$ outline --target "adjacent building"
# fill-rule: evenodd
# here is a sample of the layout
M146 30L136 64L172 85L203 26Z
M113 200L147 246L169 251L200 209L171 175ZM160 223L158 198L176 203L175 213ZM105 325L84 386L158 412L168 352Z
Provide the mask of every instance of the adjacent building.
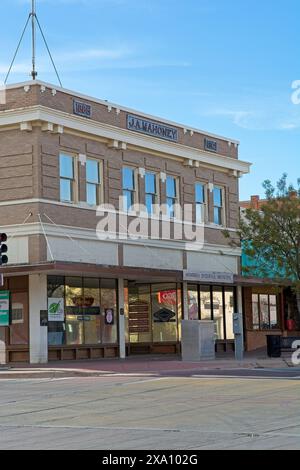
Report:
M250 164L239 160L237 141L182 125L37 81L8 86L5 104L0 104L0 231L8 234L9 265L0 267L5 279L1 291L10 298L9 323L0 325L0 353L7 362L27 361L41 363L49 361L111 357L124 357L131 354L174 353L180 351L181 319L214 319L218 349L233 350L232 312L242 308L240 265L241 249L232 247L223 233L225 228L235 238L239 214L239 176L249 172ZM110 212L117 211L117 236L109 226L110 237L98 237L97 228L102 215L95 211L100 204L110 204ZM186 205L192 208L191 229L203 234L203 240L190 241L186 235L174 236L182 218L181 208ZM130 223L137 228L137 217L140 225L153 223L157 236L147 238L124 236ZM162 236L164 226L171 230Z
M241 284L243 284L243 292L244 304L243 308L244 314L245 342L247 350L253 350L266 347L266 335L279 335L287 337L290 336L295 337L300 336L296 298L295 294L288 279L274 279L275 275L270 265L267 278L262 278L259 274L259 269L257 277L249 277L245 276ZM242 212L247 209L251 209L259 211L267 201L254 194L249 201L244 201L240 202L240 207ZM242 253L242 266L246 268L249 267L253 268L253 260L248 257L245 253ZM264 265L265 268L265 261L261 260Z

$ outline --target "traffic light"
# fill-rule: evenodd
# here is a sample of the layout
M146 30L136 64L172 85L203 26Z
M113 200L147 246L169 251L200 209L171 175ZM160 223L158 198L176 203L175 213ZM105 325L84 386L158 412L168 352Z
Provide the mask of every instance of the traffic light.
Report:
M0 236L0 266L8 263L8 258L6 254L8 252L8 248L6 244L7 240L7 234L3 233L1 233Z

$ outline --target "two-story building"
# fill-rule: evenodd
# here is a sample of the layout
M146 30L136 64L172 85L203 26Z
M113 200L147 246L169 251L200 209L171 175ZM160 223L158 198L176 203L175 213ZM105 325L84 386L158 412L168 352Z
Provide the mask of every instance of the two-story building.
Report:
M235 238L239 211L239 177L249 171L250 163L238 160L238 141L215 135L37 81L7 86L5 103L0 105L0 231L8 234L9 264L0 268L5 277L2 291L10 296L10 312L9 325L0 326L0 349L7 362L29 361L33 363L58 360L117 357L140 353L177 353L180 349L181 319L214 319L218 347L233 350L232 312L242 306L239 283L241 250L232 247L223 234L225 227ZM144 219L156 227L156 237L115 236L101 237L96 231L101 217L95 211L100 204L108 204L117 211L118 228L116 233L127 232L127 222ZM193 207L191 228L202 228L202 240L191 241L173 234L182 217L181 208L187 205ZM171 227L162 237L162 226Z

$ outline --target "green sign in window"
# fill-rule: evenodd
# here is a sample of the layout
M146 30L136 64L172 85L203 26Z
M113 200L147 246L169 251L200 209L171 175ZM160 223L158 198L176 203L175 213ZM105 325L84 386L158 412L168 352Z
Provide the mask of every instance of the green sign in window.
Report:
M7 291L1 291L0 294L0 326L9 326L9 322L10 304L10 293Z

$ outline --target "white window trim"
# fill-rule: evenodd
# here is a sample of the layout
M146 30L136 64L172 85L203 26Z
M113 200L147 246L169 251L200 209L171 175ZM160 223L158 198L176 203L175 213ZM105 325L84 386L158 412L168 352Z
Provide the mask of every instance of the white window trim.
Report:
M199 205L205 206L204 207L204 220L201 222L197 221L197 209L195 214L196 218L196 224L201 223L207 224L209 220L209 190L207 182L206 182L199 180L197 181L196 181L194 189L195 197L195 202L196 206ZM196 185L199 184L203 185L204 189L204 203L202 204L197 202L196 199Z
M135 185L133 193L134 205L135 206L139 204L139 170L137 167L127 166L129 165L124 165L121 170L122 180L122 188L121 193L122 199L123 197L124 190L123 185L123 169L127 168L128 169L132 170L134 173L134 185ZM123 203L123 199L122 200L122 206L120 209L126 213L130 215L136 215L137 211L135 210L128 211L124 206Z
M221 224L215 224L213 221L212 224L213 226L220 227L224 227L224 229L227 225L226 220L226 192L224 187L219 185L214 185L214 189L216 188L221 189L222 201L222 208L221 215L222 219ZM213 209L216 207L213 199ZM213 215L214 217L214 214Z
M78 176L79 174L78 166L79 164L78 155L69 152L61 151L59 153L59 182L63 179L67 180L72 181L71 189L72 193L72 201L66 201L61 199L60 186L59 184L59 198L60 202L71 205L78 204L79 200ZM62 155L70 157L73 159L73 180L66 178L61 177L60 172L60 158Z
M88 156L87 155L86 163L86 165L89 160L92 161L96 161L98 164L99 178L100 182L97 184L88 182L87 177L87 173L85 182L86 186L86 204L90 207L96 207L104 202L104 164L103 160L99 160L99 159ZM97 197L98 201L96 205L96 206L89 204L87 200L87 185L89 184L93 184L97 186Z
M179 212L181 212L178 206L180 206L180 178L176 175L174 175L167 173L166 178L166 183L165 181L166 189L165 193L166 201L165 199L166 211L167 209L167 201L168 197L167 192L167 178L170 177L175 179L176 196L175 201L175 206L174 217L171 217L171 220L175 220L173 221L179 220L182 218L182 214Z
M144 196L145 196L144 203L145 208L146 206L146 195L148 194L146 191L146 178L147 174L149 174L154 175L155 179L156 189L154 207L154 211L150 214L147 213L149 217L151 217L159 215L159 211L158 207L160 203L160 176L157 172L150 170L146 170L144 179L145 183L145 187Z

